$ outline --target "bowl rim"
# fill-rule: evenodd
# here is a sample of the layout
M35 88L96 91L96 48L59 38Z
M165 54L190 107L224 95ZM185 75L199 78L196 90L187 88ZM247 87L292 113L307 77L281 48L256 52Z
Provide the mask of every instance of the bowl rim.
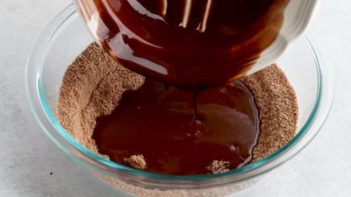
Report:
M310 139L294 153L283 159L282 156L297 144L308 132L315 121L317 115L320 110L323 92L323 74L321 70L321 63L319 58L320 54L313 46L308 37L304 38L313 53L317 74L317 93L311 113L305 123L292 139L285 145L274 153L263 159L254 162L237 169L232 170L225 173L218 174L204 175L178 176L153 173L143 171L131 168L106 159L90 150L76 141L60 124L51 110L45 96L41 75L47 47L49 46L52 39L64 25L77 15L77 10L72 2L52 20L42 33L33 48L27 61L26 69L25 73L26 91L27 96L31 110L40 126L50 138L53 141L65 152L65 148L58 142L53 137L48 130L47 126L48 122L54 127L56 132L78 151L105 168L124 172L139 176L160 180L183 181L201 181L224 177L232 177L237 176L238 180L242 180L257 176L277 167L291 158L303 149L316 135L326 120L330 110L333 98L333 89L329 94L327 103L324 103L325 107L323 116L319 116L319 125L317 125L316 131ZM30 66L40 63L40 72L35 73L35 87L31 87L30 75L31 71ZM261 168L262 169L246 176L239 177L239 176L256 170ZM44 120L40 117L39 113L44 113L46 117ZM36 107L39 103L40 108ZM334 83L332 79L331 85Z

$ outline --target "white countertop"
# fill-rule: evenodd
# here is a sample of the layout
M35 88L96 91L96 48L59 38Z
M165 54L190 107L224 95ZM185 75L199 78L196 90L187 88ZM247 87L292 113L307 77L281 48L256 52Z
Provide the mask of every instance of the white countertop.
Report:
M115 195L111 190L107 190L105 186L99 184L92 178L80 171L76 165L70 160L47 138L34 119L27 104L24 88L24 75L25 61L36 38L47 22L70 2L70 0L0 0L0 143L0 196L13 197L45 197L50 196L59 197L74 196L91 197L100 196L111 197ZM308 33L322 52L330 65L335 68L336 91L334 104L328 120L324 127L315 140L300 154L278 169L274 173L250 190L242 192L237 196L297 196L344 197L351 193L351 37L351 0L321 0L318 9L308 29Z

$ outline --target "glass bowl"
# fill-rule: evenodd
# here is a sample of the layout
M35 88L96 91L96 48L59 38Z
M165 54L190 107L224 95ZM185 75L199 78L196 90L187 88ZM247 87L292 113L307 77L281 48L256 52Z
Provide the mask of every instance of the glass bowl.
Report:
M54 143L65 153L80 166L86 169L96 177L116 189L119 194L131 193L148 196L170 196L174 194L194 196L201 195L222 195L237 192L252 185L264 175L285 162L297 154L311 141L321 128L327 117L333 100L333 73L331 67L324 64L319 53L313 46L307 37L302 37L294 41L285 53L279 58L278 63L286 74L297 94L299 109L298 129L295 136L290 142L270 156L240 168L222 174L191 176L173 176L150 173L129 168L108 160L94 153L80 144L61 127L55 116L59 90L64 73L68 65L94 40L73 5L69 5L51 22L40 36L28 60L25 75L27 96L33 113L40 126Z

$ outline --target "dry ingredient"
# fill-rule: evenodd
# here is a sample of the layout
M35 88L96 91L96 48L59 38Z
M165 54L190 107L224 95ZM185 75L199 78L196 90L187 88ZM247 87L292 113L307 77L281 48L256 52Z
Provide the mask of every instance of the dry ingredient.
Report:
M128 158L124 158L124 160L129 166L133 168L142 170L146 169L147 165L145 159L143 155L133 155Z
M229 169L230 163L228 161L216 160L215 160L206 168L214 174L222 173L227 172L231 169Z
M135 90L142 86L144 81L144 77L129 70L121 66L102 49L94 43L89 46L68 68L65 74L60 91L57 117L63 127L72 134L77 141L98 154L98 149L92 137L97 118L111 113L117 105L123 93L128 90ZM260 135L256 146L253 152L253 161L261 159L273 153L287 143L294 135L296 129L298 109L295 93L284 74L277 65L273 65L251 76L247 77L242 80L247 87L253 92L256 104L259 110L260 126ZM145 169L147 165L142 155L134 155L129 158L123 159L132 167L139 169ZM209 166L210 171L215 173L228 171L226 170L227 162L214 160ZM234 145L231 149L235 149Z

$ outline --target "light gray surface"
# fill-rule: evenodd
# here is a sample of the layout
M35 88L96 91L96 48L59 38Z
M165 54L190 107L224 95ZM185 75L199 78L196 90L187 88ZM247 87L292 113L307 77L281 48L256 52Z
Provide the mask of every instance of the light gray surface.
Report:
M0 196L16 197L65 196L80 196L84 197L105 196L115 196L112 192L78 169L73 162L63 155L45 135L34 120L27 104L24 88L24 73L25 61L32 45L45 24L58 12L68 4L70 0L0 0L0 142ZM351 191L351 89L351 0L321 0L308 32L324 55L328 63L335 68L336 90L334 105L326 125L317 137L303 152L273 173L252 189L241 193L237 196L331 196L335 197L348 196Z

